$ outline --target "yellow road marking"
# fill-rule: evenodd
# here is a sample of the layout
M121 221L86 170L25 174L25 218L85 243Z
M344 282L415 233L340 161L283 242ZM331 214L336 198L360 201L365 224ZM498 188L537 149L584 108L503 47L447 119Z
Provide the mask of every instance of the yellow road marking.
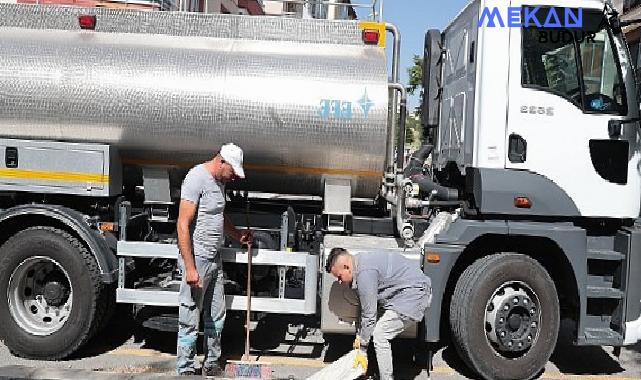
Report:
M625 377L613 375L577 375L565 374L558 372L544 372L540 378L542 379L565 380L638 380L638 377Z
M322 368L330 364L318 359L278 356L258 356L252 355L249 360L261 363L276 365L293 366L316 368ZM561 380L638 380L638 377L631 377L612 375L579 375L565 374L558 372L550 372L548 371L543 373L540 379ZM161 352L153 349L131 348L118 348L109 352L108 354L128 356L147 357L158 357L175 358L175 355ZM444 366L438 366L433 368L432 373L447 375L455 375L459 373L450 367Z
M149 357L175 357L175 355L161 352L156 350L151 349L133 348L118 348L108 352L108 354L128 356Z
M34 179L53 181L78 182L89 183L107 183L109 180L109 176L101 174L77 172L42 171L38 170L20 169L10 169L0 169L0 178Z

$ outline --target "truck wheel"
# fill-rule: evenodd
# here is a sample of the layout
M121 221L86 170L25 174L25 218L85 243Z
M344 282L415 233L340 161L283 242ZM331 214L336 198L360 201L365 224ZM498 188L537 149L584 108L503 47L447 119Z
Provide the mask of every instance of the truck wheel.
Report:
M542 370L549 359L556 345L560 321L558 299L555 286L547 271L536 261L524 255L506 253L488 256L480 259L465 270L457 282L450 306L450 322L454 344L459 354L469 367L486 379L506 380L529 379L534 377Z
M31 227L14 235L0 249L0 332L5 344L15 355L33 359L55 360L65 358L79 349L93 334L98 327L97 316L103 308L102 284L99 279L99 271L96 261L82 244L76 238L61 230L49 227Z

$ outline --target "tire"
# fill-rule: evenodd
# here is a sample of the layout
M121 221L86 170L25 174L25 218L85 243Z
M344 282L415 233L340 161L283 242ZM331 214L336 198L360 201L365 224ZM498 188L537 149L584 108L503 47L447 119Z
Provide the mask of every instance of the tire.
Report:
M468 366L484 378L490 380L507 380L530 379L539 374L549 359L556 345L560 321L559 303L555 285L548 273L538 262L529 257L518 254L505 253L482 257L465 270L457 282L450 306L450 323L453 342L458 353Z
M100 280L100 271L94 258L76 238L61 230L50 227L31 227L12 236L0 249L0 332L5 344L14 355L31 359L54 360L66 358L83 346L106 321L105 315L109 312L109 298Z

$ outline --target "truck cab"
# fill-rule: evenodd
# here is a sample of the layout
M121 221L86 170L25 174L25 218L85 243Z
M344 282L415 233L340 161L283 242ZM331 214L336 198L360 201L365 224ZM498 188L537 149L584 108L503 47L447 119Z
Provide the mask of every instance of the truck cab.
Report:
M432 277L436 301L426 315L428 342L441 341L449 323L454 344L465 361L485 378L502 379L531 378L542 368L553 351L561 318L575 322L575 344L622 346L639 340L641 250L637 220L640 211L641 187L638 98L635 73L615 9L606 1L499 1L472 1L447 28L427 32L425 48L425 95L424 124L433 144L433 174L441 186L456 188L462 194L463 206L455 212L450 225L424 246L425 254L439 259L425 264L425 272Z

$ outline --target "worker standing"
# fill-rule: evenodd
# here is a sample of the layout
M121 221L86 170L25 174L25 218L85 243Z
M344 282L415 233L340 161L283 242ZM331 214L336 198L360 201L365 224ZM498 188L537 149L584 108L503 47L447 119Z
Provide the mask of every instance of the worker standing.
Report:
M368 254L353 255L343 248L333 248L327 259L325 270L335 276L340 284L351 287L357 291L361 307L360 322L357 326L357 333L353 347L358 350L353 367L360 365L367 371L367 349L370 339L373 339L381 380L393 379L393 370L391 346L390 341L410 326L412 322L418 322L424 318L424 314L431 301L431 281L420 269L417 265L398 253L380 252ZM377 320L379 306L382 310L382 316Z
M189 171L182 184L177 229L180 254L179 266L182 272L182 279L179 296L179 322L177 346L177 371L179 375L194 375L196 371L195 359L201 309L203 311L205 355L202 371L204 376L216 376L223 372L219 362L221 354L221 336L226 314L221 254L219 249L224 241L223 233L243 244L251 241L251 234L248 230L240 232L224 214L225 202L224 184L244 177L243 162L243 150L234 144L224 144L219 153L209 161L196 166Z

